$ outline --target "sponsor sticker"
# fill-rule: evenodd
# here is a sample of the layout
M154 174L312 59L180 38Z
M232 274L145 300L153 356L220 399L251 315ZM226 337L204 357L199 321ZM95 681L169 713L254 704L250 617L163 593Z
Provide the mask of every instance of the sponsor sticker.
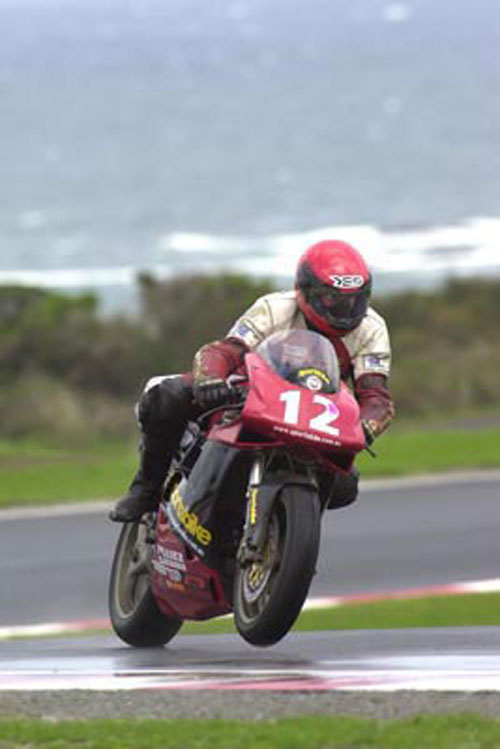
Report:
M313 391L320 391L326 385L330 385L331 381L327 374L321 370L313 368L299 369L298 375L302 385Z
M230 331L230 334L239 336L243 339L250 335L253 335L253 330L245 323L240 323Z
M376 371L387 372L389 368L389 354L367 354L363 356L363 365L364 369L372 371Z
M167 567L165 572L167 577L172 581L175 582L182 582L183 578L182 574L179 570L170 568L171 567Z
M212 539L212 533L200 523L198 517L194 512L191 512L186 508L178 485L171 494L170 504L176 515L179 522L194 539L203 546L208 546Z
M364 278L360 275L331 275L330 278L334 287L340 289L354 289L362 287L364 283Z

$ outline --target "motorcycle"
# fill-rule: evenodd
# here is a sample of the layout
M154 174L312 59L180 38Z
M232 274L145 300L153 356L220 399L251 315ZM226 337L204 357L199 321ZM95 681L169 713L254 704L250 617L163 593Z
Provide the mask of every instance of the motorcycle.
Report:
M306 329L274 333L245 357L246 378L232 376L229 380L233 402L222 404L188 424L166 480L158 510L122 527L115 551L109 585L109 610L113 630L124 642L137 647L165 645L180 630L184 620L202 620L232 613L238 633L254 646L270 646L286 635L301 611L315 571L320 542L321 516L327 508L348 505L356 496L350 487L354 457L366 446L356 399L340 378L338 361L332 344L322 336Z

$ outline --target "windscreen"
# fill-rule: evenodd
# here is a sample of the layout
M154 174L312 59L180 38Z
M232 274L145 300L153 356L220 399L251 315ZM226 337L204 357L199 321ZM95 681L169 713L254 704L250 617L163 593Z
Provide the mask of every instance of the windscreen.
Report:
M287 381L311 390L327 392L336 392L339 388L340 377L338 360L333 346L323 335L307 330L292 330L276 332L263 341L257 348L257 352L271 368Z

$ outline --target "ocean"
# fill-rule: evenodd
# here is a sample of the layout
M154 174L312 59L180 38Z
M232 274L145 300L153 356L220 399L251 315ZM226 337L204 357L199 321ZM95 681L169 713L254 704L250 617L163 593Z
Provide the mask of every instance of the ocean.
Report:
M233 271L272 278L280 285L290 285L298 255L314 240L329 237L345 238L359 248L374 271L376 292L430 286L450 276L500 275L500 3L496 0L307 0L49 0L0 0L0 283L23 283L75 291L90 289L98 292L104 310L134 308L134 278L143 270L164 278L179 274Z

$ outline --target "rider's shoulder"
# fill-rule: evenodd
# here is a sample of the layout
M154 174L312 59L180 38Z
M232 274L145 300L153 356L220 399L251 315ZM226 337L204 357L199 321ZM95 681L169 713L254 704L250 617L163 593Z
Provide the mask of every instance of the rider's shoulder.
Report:
M272 306L278 306L288 307L294 311L297 307L297 295L295 290L287 290L283 291L271 292L259 298L265 301Z
M265 295L257 301L266 306L268 310L269 316L274 325L281 326L292 320L297 313L298 307L296 292L293 290L289 291L282 291L272 292Z
M351 344L354 349L362 348L367 345L371 345L376 340L380 345L383 341L388 346L389 337L389 333L386 322L382 316L371 307L368 307L366 314L358 326L350 334L349 332L344 341Z
M386 322L382 315L376 311L373 307L369 306L366 314L361 324L365 323L365 326L380 328L387 328Z
M370 340L386 340L388 337L388 329L385 319L375 310L370 305L366 314L360 324L350 333L345 337L345 341L351 341L355 349L363 345Z

